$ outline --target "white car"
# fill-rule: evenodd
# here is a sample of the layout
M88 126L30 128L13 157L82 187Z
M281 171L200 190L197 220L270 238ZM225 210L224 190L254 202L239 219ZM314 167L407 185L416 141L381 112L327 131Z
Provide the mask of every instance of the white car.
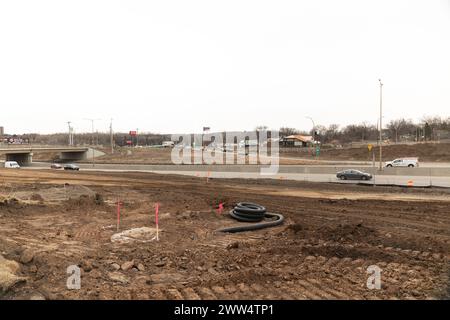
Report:
M258 141L256 140L243 140L239 142L239 148L250 147L258 146Z
M173 141L163 141L162 143L162 147L171 147L171 148L175 146L175 142Z
M392 161L385 162L385 166L388 167L418 167L419 165L419 163L418 158L403 158L399 159L396 159Z
M4 167L7 168L11 168L16 169L20 168L20 165L15 161L5 161Z

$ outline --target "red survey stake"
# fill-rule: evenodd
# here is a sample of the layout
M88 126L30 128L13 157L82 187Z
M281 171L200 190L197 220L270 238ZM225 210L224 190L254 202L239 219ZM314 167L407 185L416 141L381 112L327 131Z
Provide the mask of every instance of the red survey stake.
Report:
M219 203L219 205L217 211L218 214L222 214L224 207L223 208L223 203Z

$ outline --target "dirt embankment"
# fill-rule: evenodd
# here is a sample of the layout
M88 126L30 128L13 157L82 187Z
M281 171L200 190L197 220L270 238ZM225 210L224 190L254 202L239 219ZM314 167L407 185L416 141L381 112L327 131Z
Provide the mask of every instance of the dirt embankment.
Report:
M171 164L171 154L172 148L116 148L112 154L109 149L104 149L105 155L96 158L97 163L119 163L142 164Z
M425 143L423 144L401 145L387 145L382 148L384 158L392 160L397 158L408 157L418 157L420 161L441 162L450 162L450 143ZM320 159L341 160L372 161L372 153L369 152L367 147L362 147L360 148L338 149L325 149L321 151ZM372 149L378 159L379 150L378 146Z
M424 144L401 145L389 145L383 146L383 158L392 160L396 158L407 157L417 157L423 162L450 162L450 143L422 143ZM171 148L164 149L156 148L122 148L117 150L114 154L107 154L95 160L99 163L124 163L147 164L171 164ZM367 146L358 148L340 149L323 149L318 160L357 161L372 161L372 153L369 153ZM280 163L288 165L291 164L314 164L316 159L314 153L309 151L303 152L289 151L289 149L283 148L280 154ZM372 149L377 158L380 150L376 146ZM302 158L300 159L292 159L294 158Z

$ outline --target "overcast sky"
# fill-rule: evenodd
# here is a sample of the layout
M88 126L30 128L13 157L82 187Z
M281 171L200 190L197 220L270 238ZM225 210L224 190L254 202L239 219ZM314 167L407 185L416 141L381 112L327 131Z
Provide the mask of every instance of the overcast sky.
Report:
M379 104L378 78L382 78L384 85L385 122L400 117L416 120L425 115L450 116L450 0L427 0L283 1L242 0L116 1L111 0L67 1L20 1L0 0L0 123L8 133L43 132L62 132L67 130L67 121L72 121L77 132L90 131L91 125L85 118L98 118L95 128L106 132L111 117L116 131L133 130L164 133L177 132L199 132L203 126L210 126L212 130L227 130L252 129L259 124L273 128L286 126L309 130L311 126L310 116L320 125L357 123L365 121L376 124Z

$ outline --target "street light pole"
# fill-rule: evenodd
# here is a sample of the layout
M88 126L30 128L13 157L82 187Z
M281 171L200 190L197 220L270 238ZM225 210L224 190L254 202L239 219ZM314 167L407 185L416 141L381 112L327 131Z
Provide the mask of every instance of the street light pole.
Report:
M140 129L136 128L136 148L139 144L139 139L138 141L139 137L138 139L139 132L137 131Z
M94 119L86 118L85 120L91 121L92 131L91 143L92 155L92 165L94 168L95 164L95 152L93 147L94 143L94 121L99 120L101 119Z
M307 116L306 118L310 119L312 121L313 127L313 136L314 146L316 147L317 144L316 139L316 128L314 120L310 117ZM316 155L316 151L314 149L314 151Z
M114 148L113 133L113 129L112 124L113 120L111 117L110 128L110 138L111 150L111 154L115 153L114 152Z
M68 139L69 138L68 140L69 146L72 146L73 142L72 143L73 138L72 140L72 134L71 123L69 120L67 123L68 125L69 135Z
M313 125L313 139L315 143L315 135L316 137L315 130L315 126L316 128L314 120L310 117L305 117L311 120Z
M382 90L383 84L381 81L381 79L379 79L380 93L380 109L379 128L379 138L380 142L379 149L379 168L380 172L383 168L382 161Z

